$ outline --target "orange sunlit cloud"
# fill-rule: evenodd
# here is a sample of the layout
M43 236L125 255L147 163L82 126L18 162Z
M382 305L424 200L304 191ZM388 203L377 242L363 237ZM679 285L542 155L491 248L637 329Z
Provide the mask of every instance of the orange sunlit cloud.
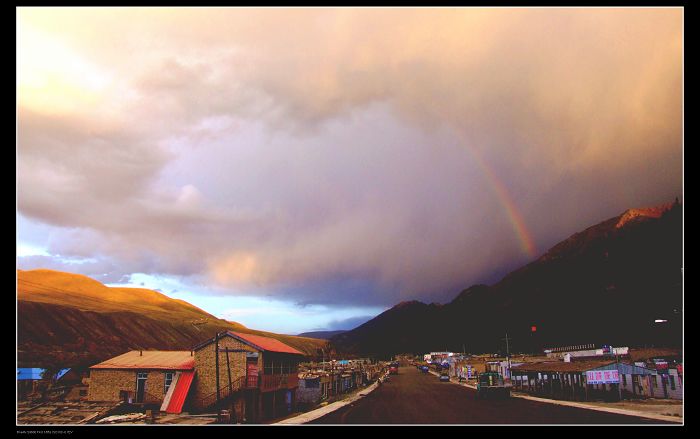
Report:
M52 228L51 239L19 236L26 245L43 246L48 253L105 260L120 273L147 272L194 277L226 287L245 285L247 294L273 294L313 302L363 300L385 305L404 299L440 300L473 283L494 281L508 269L530 261L571 233L633 207L665 203L682 192L683 9L679 8L299 8L18 8L18 210L22 216Z

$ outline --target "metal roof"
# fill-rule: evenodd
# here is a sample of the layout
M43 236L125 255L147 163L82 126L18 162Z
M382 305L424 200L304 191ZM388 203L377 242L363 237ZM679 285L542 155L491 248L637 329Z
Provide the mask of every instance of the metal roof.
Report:
M38 368L17 368L17 380L41 380L44 369Z
M615 360L608 359L606 360L590 360L566 362L560 361L537 362L529 363L525 363L511 368L512 371L529 372L560 372L564 373L571 372L583 372L595 369L615 363Z
M229 331L229 333L247 342L255 347L257 347L264 351L304 355L303 353L291 347L276 339L262 336L241 333Z
M46 369L40 368L17 368L17 380L42 380L42 375ZM58 380L70 370L70 368L66 368L60 370L56 375L55 379Z
M303 353L293 348L278 340L273 338L256 335L240 333L239 332L227 331L219 336L230 336L258 350L263 351L300 355L304 355ZM192 348L198 350L214 342L215 338L212 338Z
M194 370L194 357L190 351L162 351L134 350L102 362L91 367L91 369L155 369L178 370Z

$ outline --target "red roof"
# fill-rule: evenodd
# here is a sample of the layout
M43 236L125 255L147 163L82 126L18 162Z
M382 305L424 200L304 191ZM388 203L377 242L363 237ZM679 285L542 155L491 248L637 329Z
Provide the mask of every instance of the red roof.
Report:
M303 353L291 347L276 339L262 336L241 333L229 331L228 333L257 348L264 351L304 355Z
M194 371L186 371L181 373L167 408L166 413L181 413L182 409L190 388L194 375Z
M192 356L191 351L151 351L145 350L141 351L135 350L126 353L92 366L91 369L155 369L178 370L194 370L194 356Z

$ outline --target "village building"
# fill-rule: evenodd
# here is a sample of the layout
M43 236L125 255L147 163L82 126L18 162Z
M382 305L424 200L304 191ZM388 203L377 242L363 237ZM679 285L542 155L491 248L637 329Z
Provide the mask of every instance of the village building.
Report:
M180 413L184 410L196 412L228 411L232 422L258 422L281 416L295 409L298 383L298 364L304 356L301 352L275 339L267 337L228 331L220 334L195 346L191 351L131 351L90 367L89 401L123 401L133 404L144 404L168 413Z
M488 361L485 364L485 370L488 372L495 372L500 374L504 378L505 382L511 382L511 368L518 365L523 364L523 361L514 361L511 359L502 360Z
M310 408L325 400L329 400L375 382L386 368L380 363L373 363L368 359L356 359L354 360L339 360L326 363L309 363L303 365L299 373L299 387L297 391L297 400L300 408Z
M478 374L487 371L487 362L484 358L472 357L464 357L455 359L453 362L448 362L449 366L449 375L453 377L459 378L464 380L475 379Z
M605 400L614 401L626 398L640 398L645 396L643 389L634 385L655 374L653 370L616 361L615 359L589 359L572 361L548 361L518 364L511 367L511 382L514 390L557 399L582 401L593 400Z
M47 375L46 377L47 369L41 368L17 368L17 376L16 380L17 384L17 396L19 401L24 400L32 396L38 396L41 392L47 386L50 381L57 381L64 377L70 370L69 368L59 370L53 377Z
M232 422L258 422L278 417L291 412L296 409L296 394L298 386L298 366L304 354L278 340L267 337L229 331L220 334L194 347L194 367L196 372L193 390L190 396L190 407L197 411L227 409L231 415Z
M194 369L195 358L192 351L160 351L134 350L97 364L90 368L90 382L88 394L88 401L123 401L127 403L162 406L169 392L172 394L177 386L189 388Z
M683 374L682 363L671 360L661 359L653 359L645 362L635 362L636 365L649 368L655 371L657 374L648 376L647 379L638 383L639 386L649 398L655 398L672 399L683 400Z
M308 409L318 404L329 397L330 379L330 374L322 372L320 373L307 372L299 374L299 386L297 392L297 401L299 409Z
M682 366L680 355L673 355L663 358L648 358L649 352L632 350L628 347L614 347L607 345L597 347L593 344L587 344L545 349L545 353L550 360L558 359L567 362L578 362L588 360L596 360L609 363L613 362L621 364L633 365L647 371L642 373L619 373L619 383L612 383L620 386L619 395L623 398L646 398L683 399ZM597 395L602 383L595 383L592 388Z

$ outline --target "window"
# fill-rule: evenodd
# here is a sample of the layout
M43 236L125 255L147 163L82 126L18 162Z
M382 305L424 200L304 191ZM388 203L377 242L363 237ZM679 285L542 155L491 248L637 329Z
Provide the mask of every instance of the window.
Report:
M626 375L624 374L622 374L622 382L623 386L627 387L627 382Z
M79 392L79 396L86 396L88 395L88 391L85 389L80 389Z
M669 379L671 388L671 390L676 390L675 379L675 377L671 375L669 375Z
M167 372L163 375L165 375L164 380L164 394L167 393L170 386L173 380L174 373L172 372Z

